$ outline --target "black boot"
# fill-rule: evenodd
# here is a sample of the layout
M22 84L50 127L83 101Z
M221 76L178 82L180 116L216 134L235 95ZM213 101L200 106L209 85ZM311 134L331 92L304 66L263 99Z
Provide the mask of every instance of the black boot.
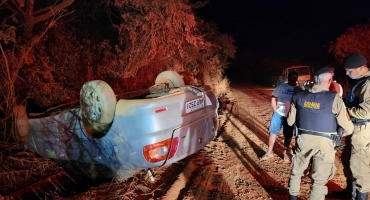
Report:
M358 191L357 190L356 200L368 200L368 193L367 192L363 193L362 193Z
M295 196L289 195L289 200L297 200L297 196Z

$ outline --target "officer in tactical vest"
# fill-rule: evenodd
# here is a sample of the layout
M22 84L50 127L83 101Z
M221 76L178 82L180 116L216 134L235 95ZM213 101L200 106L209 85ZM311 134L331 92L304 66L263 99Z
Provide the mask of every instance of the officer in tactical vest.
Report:
M314 84L311 89L302 91L293 96L291 108L288 115L287 121L290 126L295 123L298 129L298 135L296 140L297 146L292 158L292 166L289 183L289 188L290 200L296 199L299 194L301 178L311 161L312 164L311 168L312 180L313 178L310 194L310 200L323 200L328 192L326 183L333 178L336 168L334 163L335 159L336 148L340 142L341 138L337 131L338 126L342 127L344 136L352 133L353 129L353 125L346 112L343 100L336 92L329 91L333 76L332 68L324 67L314 73Z
M350 88L345 101L348 114L349 114L354 125L354 130L351 138L352 150L351 148L350 167L355 183L355 187L356 191L353 195L354 199L359 200L367 200L370 189L370 122L370 72L368 67L366 58L361 53L352 53L344 60L343 65L346 71L346 73L351 79L355 79L356 81Z

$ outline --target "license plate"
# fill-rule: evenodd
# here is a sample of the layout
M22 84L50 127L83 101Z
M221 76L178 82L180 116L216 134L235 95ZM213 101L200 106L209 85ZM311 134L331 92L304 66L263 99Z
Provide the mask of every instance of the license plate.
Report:
M203 98L197 98L199 99L195 99L191 101L186 102L185 107L185 111L186 113L190 113L191 112L199 109L203 107L204 107L204 102Z

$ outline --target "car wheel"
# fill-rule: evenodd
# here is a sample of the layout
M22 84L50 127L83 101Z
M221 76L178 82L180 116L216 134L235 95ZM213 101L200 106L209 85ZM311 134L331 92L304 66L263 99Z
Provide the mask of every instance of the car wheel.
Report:
M167 88L180 87L186 86L182 78L177 72L173 71L165 71L163 72L162 72L156 77L155 84L165 84Z
M101 132L102 133L106 133L109 129L114 117L115 109L117 101L114 92L110 86L106 82L99 80L93 80L85 83L80 91L80 98L81 112L83 120L85 126L92 128L93 135L97 131L101 137Z

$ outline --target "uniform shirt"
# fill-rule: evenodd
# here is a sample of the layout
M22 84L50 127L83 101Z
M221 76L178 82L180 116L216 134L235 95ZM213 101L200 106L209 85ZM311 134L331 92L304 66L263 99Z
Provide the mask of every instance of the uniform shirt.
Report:
M298 146L302 149L318 149L324 151L331 151L334 147L334 143L331 139L320 136L311 135L307 134L300 134L297 140ZM344 135L348 135L352 133L354 127L352 122L347 115L343 100L341 98L337 93L332 104L332 111L336 118L338 125L344 129ZM293 125L296 120L296 106L292 103L287 119L288 125ZM314 85L310 91L310 92L315 93L320 92L324 90L328 91L328 89L320 85ZM327 134L336 134L336 132L326 133ZM321 124L324 126L326 124Z
M275 88L272 94L272 96L277 97L277 105L276 112L280 115L285 117L289 111L291 103L292 97L292 96L296 90L297 92L297 87L293 86L291 86L287 83L281 83Z
M352 117L359 119L370 119L370 80L366 80L361 86L361 84L356 87L355 92L355 96L359 97L359 105L355 107L351 107L347 108L348 114ZM370 76L370 71L369 71L360 76L359 78L368 77Z

